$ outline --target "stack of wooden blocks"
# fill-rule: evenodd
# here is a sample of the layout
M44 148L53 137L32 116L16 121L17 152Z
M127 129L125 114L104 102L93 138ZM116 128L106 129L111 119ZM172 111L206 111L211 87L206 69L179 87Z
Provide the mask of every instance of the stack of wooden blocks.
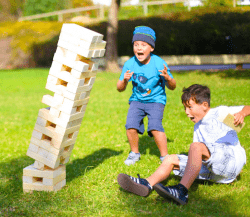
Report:
M103 39L103 35L75 24L63 24L60 35L57 49L54 56L47 80L46 89L54 92L54 96L48 95L44 95L42 99L43 103L50 107L40 109L27 153L27 155L35 160L35 163L23 169L23 188L24 192L41 191L56 191L61 189L66 183L66 169L65 164L68 162L76 140L86 108L89 98L90 92L94 83L96 76L97 65L90 58L104 57L106 43Z

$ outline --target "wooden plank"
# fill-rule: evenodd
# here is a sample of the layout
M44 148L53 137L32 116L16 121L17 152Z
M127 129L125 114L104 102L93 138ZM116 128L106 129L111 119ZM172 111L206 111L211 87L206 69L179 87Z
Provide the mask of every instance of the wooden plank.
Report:
M73 114L74 115L70 115L70 117L66 120L55 117L51 115L50 116L49 110L44 108L45 109L40 109L39 112L38 116L56 124L64 128L68 128L73 127L77 125L80 125L82 121L83 115L82 113L79 118ZM40 133L38 139L41 139ZM78 106L77 104L79 101L77 101L76 102L76 106ZM83 101L81 101L79 102L82 103L83 103ZM68 114L67 112L66 114ZM78 114L77 112L76 114ZM65 109L66 111L66 108Z
M61 165L55 169L47 168L47 167L43 170L36 169L34 166L34 164L28 166L23 169L23 176L28 176L44 178L54 178L58 176L67 170L65 165Z
M66 174L65 170L62 174L54 178L43 178L43 185L49 186L53 186L62 181L66 179Z
M87 92L91 90L93 86L93 84L84 86L78 89L76 93L74 93L67 91L66 87L62 85L55 85L47 82L47 83L45 88L53 92L61 95L69 99L74 101L83 99L84 98L83 95L87 94L83 92Z
M241 124L240 124L237 126L234 125L234 115L230 114L228 114L223 121L224 125L225 124L234 130L238 133L240 132L245 125L245 122L244 122Z
M24 192L31 192L35 190L36 191L57 191L63 188L66 184L66 179L65 179L53 186L44 185L43 183L38 181L39 182L31 183L23 183L23 188Z
M103 39L103 35L101 34L91 30L83 27L76 24L69 24L65 23L67 24L63 24L61 31L61 33L65 33L68 34L78 37L83 40L88 41L92 43L101 43Z
M89 41L84 40L80 38L69 34L65 32L61 32L60 37L59 35L59 40L62 40L72 44L76 46L78 46L88 50L103 49L105 49L106 45L106 41L102 41L98 43L93 43Z

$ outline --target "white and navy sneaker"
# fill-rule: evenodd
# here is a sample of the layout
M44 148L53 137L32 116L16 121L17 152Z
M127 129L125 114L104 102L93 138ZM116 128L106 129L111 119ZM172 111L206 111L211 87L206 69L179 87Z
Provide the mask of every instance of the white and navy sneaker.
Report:
M125 164L129 166L130 165L134 164L138 161L140 160L140 153L135 153L131 151L129 154L128 158L124 161Z
M172 199L182 205L183 205L187 204L188 200L188 191L184 186L180 184L173 186L165 186L160 183L155 185L154 184L154 189L158 194L164 198L169 199L169 198Z
M149 195L153 189L153 188L148 182L146 179L141 179L138 173L138 178L133 177L125 174L119 174L117 179L120 186L125 190L140 196L146 197L149 196Z

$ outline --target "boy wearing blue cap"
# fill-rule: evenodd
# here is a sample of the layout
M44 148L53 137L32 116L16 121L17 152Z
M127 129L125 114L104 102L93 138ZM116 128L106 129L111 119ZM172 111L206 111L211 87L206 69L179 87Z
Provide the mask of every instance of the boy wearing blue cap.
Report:
M140 156L138 144L139 140L138 133L143 135L144 131L143 117L148 116L148 135L152 137L153 136L161 154L160 158L162 162L168 153L167 148L167 140L162 123L164 109L166 102L165 84L169 90L174 90L176 87L176 82L171 73L165 61L158 56L151 53L154 51L156 38L154 30L149 27L141 26L135 28L132 41L133 45L133 50L135 55L126 62L125 63L121 75L117 84L117 89L120 93L125 90L129 81L132 81L133 89L132 88L133 93L129 100L130 107L128 112L126 124L126 131L131 150L128 157L125 161L126 166L133 164L140 159Z

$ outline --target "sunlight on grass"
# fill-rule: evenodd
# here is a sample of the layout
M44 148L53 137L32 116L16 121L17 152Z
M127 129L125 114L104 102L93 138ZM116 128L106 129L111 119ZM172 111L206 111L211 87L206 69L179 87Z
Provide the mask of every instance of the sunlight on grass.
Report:
M248 216L250 212L249 196L250 170L249 163L245 166L238 181L228 185L220 185L206 182L201 184L197 182L191 187L189 204L183 208L161 198L154 192L147 198L142 198L128 193L120 189L116 180L118 174L122 172L135 176L140 173L141 177L147 177L160 165L159 152L153 140L145 134L140 137L140 150L142 154L141 161L130 167L125 166L124 162L130 150L125 131L125 124L128 107L128 100L131 94L131 83L125 92L120 93L116 91L116 85L119 75L105 72L98 73L95 83L90 95L90 99L74 149L67 167L67 185L57 193L51 192L35 192L31 194L22 194L22 169L35 161L25 155L26 154L39 109L48 107L40 102L44 94L54 94L45 88L49 69L33 69L30 70L0 71L1 86L0 105L1 138L0 155L1 160L0 167L0 216L7 216L138 216L236 216ZM192 139L193 125L187 118L180 100L183 88L195 83L201 83L209 86L212 93L211 107L222 105L242 105L249 104L250 88L250 80L249 71L242 71L246 76L228 71L215 73L198 72L172 73L177 81L177 87L175 91L167 90L168 102L165 110L163 123L168 139L169 154L187 152ZM250 158L250 120L248 116L245 120L246 125L239 135L242 146L246 149L247 157ZM164 184L175 184L180 180L172 175Z

